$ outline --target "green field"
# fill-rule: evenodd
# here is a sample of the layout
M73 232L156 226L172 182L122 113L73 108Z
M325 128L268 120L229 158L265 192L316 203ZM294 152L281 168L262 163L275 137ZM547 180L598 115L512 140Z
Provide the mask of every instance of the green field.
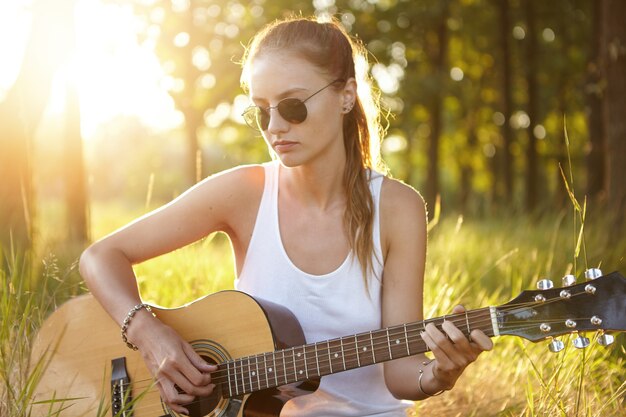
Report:
M601 266L606 273L616 270L625 271L626 238L616 238L600 220L587 220L578 256L575 256L580 227L569 212L533 220L526 217L494 218L487 220L475 220L451 216L440 219L430 229L425 291L425 317L444 315L458 302L470 309L503 304L525 289L534 289L538 278L552 277L558 287L563 274L575 273L581 283L582 272L588 266ZM550 354L546 341L535 344L515 337L501 337L495 340L495 349L470 366L452 391L415 405L416 416L626 416L625 393L625 337L621 333L609 349L593 343L585 350L573 349L570 336L562 337L567 347L559 354ZM0 416L28 416L29 393L36 380L28 375L29 340L48 313L66 299L85 290L76 271L74 257L63 259L42 251L31 267L25 259L6 251L3 255L8 260L0 289L0 380ZM142 295L148 302L171 307L191 301L208 293L232 287L234 272L230 248L224 236L215 235L195 244L136 267ZM140 213L123 207L105 205L92 208L92 237L97 238L113 230ZM41 230L53 242L53 230Z

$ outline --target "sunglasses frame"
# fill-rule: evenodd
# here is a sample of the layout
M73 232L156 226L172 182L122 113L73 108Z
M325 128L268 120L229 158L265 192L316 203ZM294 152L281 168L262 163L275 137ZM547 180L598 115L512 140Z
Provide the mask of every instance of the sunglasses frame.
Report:
M313 93L303 100L293 97L288 97L281 100L274 106L263 107L252 105L246 108L242 114L243 119L249 127L257 131L263 132L269 127L269 123L271 119L271 110L276 109L282 118L291 124L299 124L304 122L308 115L308 110L305 104L307 101L330 86L339 82L344 82L344 79L336 79ZM289 119L281 112L280 108L281 104L288 100L297 101L299 106L304 106L304 115L302 120ZM260 122L262 112L266 113L268 118L267 127L263 128Z

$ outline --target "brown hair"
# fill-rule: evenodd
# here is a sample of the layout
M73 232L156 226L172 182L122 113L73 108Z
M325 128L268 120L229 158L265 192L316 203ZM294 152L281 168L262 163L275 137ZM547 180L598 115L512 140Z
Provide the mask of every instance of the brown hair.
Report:
M347 205L344 217L344 226L348 234L350 245L356 254L364 275L373 270L372 260L373 246L373 219L374 213L373 200L368 186L367 168L379 170L386 174L387 170L380 156L380 142L385 130L382 126L379 95L372 88L368 76L367 51L360 41L350 36L336 19L325 22L299 17L293 17L271 23L258 32L248 45L243 60L242 85L246 90L249 71L253 59L263 53L270 51L289 51L297 54L329 75L331 79L347 80L354 77L357 81L358 93L353 109L345 115L343 123L343 132L346 162L343 178L347 199Z

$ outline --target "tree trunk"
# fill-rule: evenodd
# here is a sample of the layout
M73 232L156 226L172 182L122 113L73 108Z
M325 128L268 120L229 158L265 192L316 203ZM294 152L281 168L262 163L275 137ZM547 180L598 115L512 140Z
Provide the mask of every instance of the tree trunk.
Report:
M25 103L24 83L28 84L26 80L19 80L13 87L6 101L0 105L0 179L0 230L0 248L8 251L12 247L17 250L29 248L32 242L32 222L34 215L32 169L32 128L31 121L32 113L40 113L35 109ZM30 117L26 113L31 113Z
M185 69L184 74L185 88L183 92L183 96L179 104L182 109L185 116L186 133L188 146L187 155L187 164L188 182L190 186L199 182L202 177L202 155L198 137L198 130L203 122L202 113L196 108L194 97L196 90L196 83L199 73L193 64L193 47L198 37L193 17L197 5L197 1L191 0L187 11L186 12L187 28L191 38L189 43L184 48L183 52Z
M38 0L32 4L32 26L19 75L3 103L0 103L0 183L0 244L7 248L12 243L15 249L27 249L32 243L34 233L33 228L35 213L32 156L33 136L40 121L49 98L52 81L56 71L68 55L65 47L68 34L63 17L73 12L73 0L53 2Z
M509 4L509 0L498 1L500 8L500 33L502 61L502 112L504 116L504 123L502 127L503 147L503 160L501 166L504 183L504 193L505 201L511 202L513 193L513 159L511 147L513 140L513 132L510 125L513 104L512 91L512 73L511 56L510 39Z
M587 79L585 91L587 102L588 118L589 144L586 155L587 179L587 194L589 198L598 199L605 188L605 182L606 138L603 121L604 117L601 50L602 46L602 1L593 1L592 28L592 41L590 45L590 50L587 71Z
M603 42L603 60L607 86L604 97L605 111L605 125L607 137L607 191L608 203L612 213L615 217L616 227L624 224L624 213L626 213L626 79L626 27L626 2L619 0L605 0L603 14L604 37Z
M440 191L439 186L439 145L442 132L443 95L444 91L443 87L446 74L446 58L448 47L448 31L447 27L448 9L447 3L442 7L442 11L437 29L437 43L433 59L436 84L439 88L431 93L429 104L429 112L431 116L431 130L428 143L427 158L428 162L425 192L426 201L433 205Z
M65 150L63 159L64 169L65 196L68 237L70 241L82 247L89 239L88 224L88 203L82 140L80 126L80 116L79 97L74 78L68 78L66 82L65 121ZM74 16L74 0L70 0L65 15L61 17L68 34L66 47L68 51L76 52L76 28Z
M537 140L534 134L534 127L539 123L539 106L537 82L537 62L536 58L538 46L536 36L535 14L534 7L534 0L525 0L527 28L526 49L527 73L526 75L528 90L528 106L527 110L530 121L529 127L527 131L528 142L526 152L526 211L531 212L536 209L538 198L538 163Z
M68 232L68 236L71 241L81 246L89 240L88 222L88 203L82 140L80 129L80 115L78 94L72 80L68 80L68 84L66 88L66 127L64 160L65 176L65 194Z
M461 213L465 213L468 211L470 199L472 192L472 183L474 172L471 160L472 160L471 155L473 155L476 150L478 143L477 129L475 121L476 117L475 110L471 109L468 117L467 140L467 148L463 151L470 155L465 157L461 165L460 192L459 204Z

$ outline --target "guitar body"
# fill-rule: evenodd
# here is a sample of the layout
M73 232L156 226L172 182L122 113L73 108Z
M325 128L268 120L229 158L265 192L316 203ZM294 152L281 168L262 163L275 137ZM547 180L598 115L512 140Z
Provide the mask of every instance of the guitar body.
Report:
M176 416L163 403L139 352L130 350L121 340L119 328L91 295L84 295L66 303L48 318L40 330L35 341L31 358L31 369L42 376L33 394L33 402L44 402L33 406L33 416L59 415L64 416L113 416L111 388L112 373L119 377L120 372L131 384L130 396L136 401L131 412L119 413L123 416L144 417ZM278 305L253 298L237 291L223 291L203 298L183 307L175 309L152 308L159 319L176 330L207 361L217 363L306 343L301 327L290 311ZM268 389L245 396L230 398L217 392L189 408L191 416L232 417L278 416L285 402L296 396L310 393L318 387L313 380L302 383ZM113 359L125 358L125 366L119 367L113 372Z

